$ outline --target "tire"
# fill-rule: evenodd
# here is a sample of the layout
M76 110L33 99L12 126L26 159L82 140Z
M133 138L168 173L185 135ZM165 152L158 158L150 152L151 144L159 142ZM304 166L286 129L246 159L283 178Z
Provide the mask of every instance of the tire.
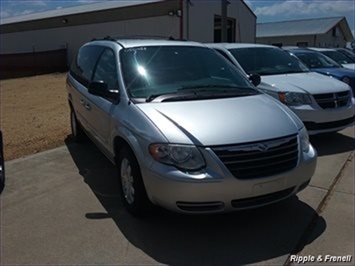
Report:
M139 165L136 158L131 150L127 147L123 147L119 152L117 163L117 170L120 180L119 180L121 196L123 203L125 207L129 212L135 216L141 216L146 213L151 209L152 205L147 195L145 187L143 182Z
M73 108L69 108L71 109L70 116L70 120L72 137L74 141L80 143L81 141L82 143L85 138L85 134L80 123L77 119L74 111Z

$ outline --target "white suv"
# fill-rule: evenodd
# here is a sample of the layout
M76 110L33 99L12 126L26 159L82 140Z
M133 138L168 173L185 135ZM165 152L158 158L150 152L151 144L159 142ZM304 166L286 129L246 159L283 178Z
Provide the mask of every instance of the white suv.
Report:
M207 45L213 48L239 68L247 75L256 74L260 74L262 83L259 86L260 89L284 103L296 113L304 123L307 129L309 134L313 134L339 131L354 124L354 105L355 103L351 89L348 85L333 78L312 72L299 60L282 49L272 46L267 45L247 44L218 43Z

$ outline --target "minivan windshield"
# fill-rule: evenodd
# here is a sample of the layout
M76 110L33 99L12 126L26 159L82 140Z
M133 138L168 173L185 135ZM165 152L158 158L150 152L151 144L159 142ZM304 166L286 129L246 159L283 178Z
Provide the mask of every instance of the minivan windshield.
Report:
M242 67L248 74L271 75L283 74L296 73L309 72L309 69L304 65L296 58L292 56L285 51L277 48L267 47L250 47L246 48L231 49L229 50L239 63Z
M312 52L293 52L305 65L311 69L316 68L338 68L343 67L328 57L320 53Z
M128 94L130 98L146 98L148 102L155 97L166 94L189 94L198 92L199 95L208 93L210 98L217 94L219 98L223 94L230 98L233 94L246 95L259 93L241 73L237 68L219 55L213 50L208 48L191 46L143 46L123 49L120 54L123 78Z

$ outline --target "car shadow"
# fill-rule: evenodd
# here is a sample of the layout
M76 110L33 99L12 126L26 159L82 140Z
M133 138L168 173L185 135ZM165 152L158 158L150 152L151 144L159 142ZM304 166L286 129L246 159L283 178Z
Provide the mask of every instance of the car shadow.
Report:
M318 156L323 156L337 154L345 152L349 152L354 150L355 143L355 139L354 138L350 136L344 135L342 133L338 132L338 133L327 134L323 134L312 136L310 137L310 141L313 146L314 146L318 153Z
M83 144L76 144L67 139L66 145L84 181L91 189L106 211L106 213L85 213L86 218L98 220L111 218L130 243L160 263L175 265L237 265L262 262L284 256L280 264L285 262L288 254L295 254L322 234L326 228L326 221L317 214L315 210L295 196L286 201L270 206L252 210L227 214L211 215L184 215L172 213L158 208L149 215L142 218L136 218L126 212L121 202L115 170L113 166L91 142ZM311 234L307 233L306 238L304 233L309 231L309 225L313 223Z

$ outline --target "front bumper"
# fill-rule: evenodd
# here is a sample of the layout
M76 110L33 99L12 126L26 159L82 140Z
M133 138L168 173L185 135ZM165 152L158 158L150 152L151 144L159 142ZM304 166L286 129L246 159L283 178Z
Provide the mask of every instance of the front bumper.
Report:
M355 101L352 97L352 103L345 107L340 108L328 109L320 109L320 107L315 107L310 105L306 105L295 107L290 107L291 110L302 120L306 127L309 135L313 135L321 133L334 132L339 131L348 127L352 126L354 123L354 109Z
M153 203L173 211L184 213L208 213L227 212L258 207L266 205L283 200L295 194L306 187L315 171L317 154L312 145L307 153L301 152L298 164L294 169L284 173L268 177L243 180L235 178L228 170L221 161L217 160L212 151L207 149L203 152L208 166L203 174L195 175L193 179L190 174L184 173L174 168L154 162L150 167L142 170L142 174L148 196Z

